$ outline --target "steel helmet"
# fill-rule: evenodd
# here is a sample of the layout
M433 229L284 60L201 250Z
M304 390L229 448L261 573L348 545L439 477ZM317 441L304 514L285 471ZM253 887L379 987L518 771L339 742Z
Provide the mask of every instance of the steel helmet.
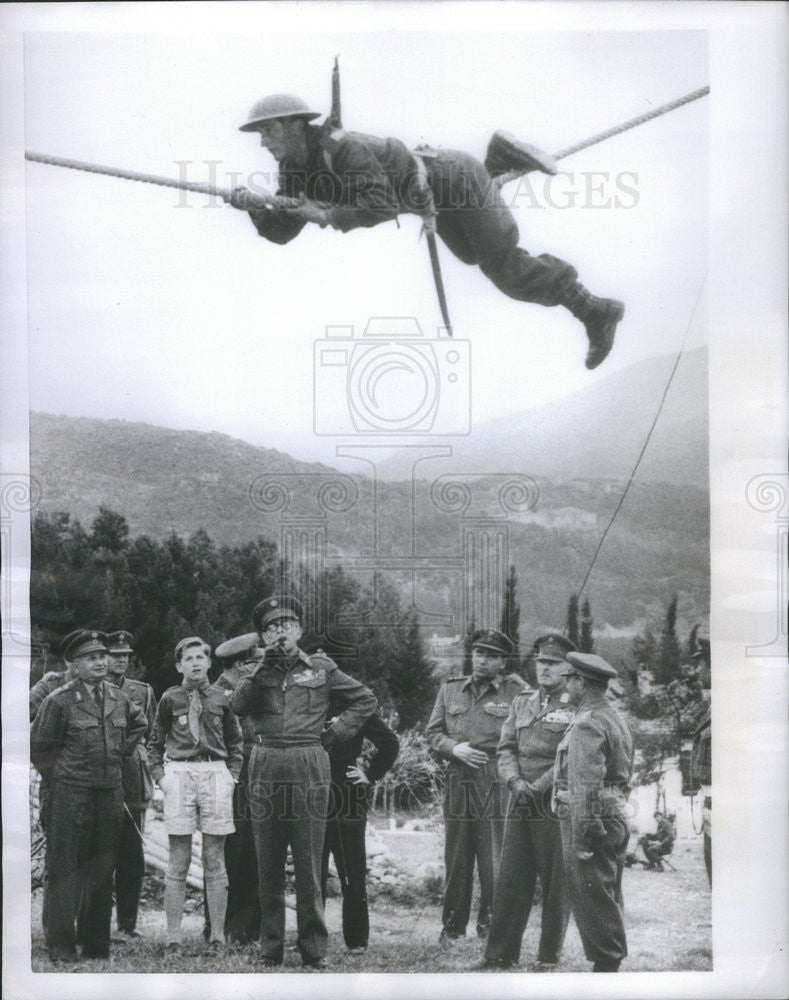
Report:
M300 116L309 121L320 117L320 113L311 111L303 100L293 94L279 93L264 97L255 103L249 113L248 121L239 128L240 131L255 131L258 125L265 121L293 116Z

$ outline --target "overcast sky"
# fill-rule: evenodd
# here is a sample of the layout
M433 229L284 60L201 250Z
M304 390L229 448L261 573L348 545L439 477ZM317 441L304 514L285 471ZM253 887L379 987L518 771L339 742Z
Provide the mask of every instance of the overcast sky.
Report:
M360 335L369 316L414 316L431 338L441 322L420 222L413 216L347 235L310 226L285 249L259 238L245 214L193 194L180 207L177 191L31 163L26 167L31 408L53 412L141 420L173 427L219 431L305 458L330 458L338 441L313 434L313 345L327 326L352 325ZM329 112L332 57L340 53L344 125L348 129L462 149L483 158L490 134L499 127L553 152L709 83L705 32L370 32L342 34L270 32L262 10L256 34L29 33L25 40L25 146L33 151L175 177L186 168L188 178L233 186L232 172L246 179L255 171L270 173L274 190L276 165L254 136L237 130L256 98L282 89L299 94L317 111ZM573 263L592 292L624 299L628 311L610 359L593 374L584 369L584 328L566 312L508 300L477 269L462 264L439 244L455 338L471 341L472 424L563 395L644 357L678 350L704 282L706 263L707 100L701 100L560 163L573 177L558 176L547 191L540 174L505 188L530 253L550 252ZM706 340L703 297L688 340L691 348Z

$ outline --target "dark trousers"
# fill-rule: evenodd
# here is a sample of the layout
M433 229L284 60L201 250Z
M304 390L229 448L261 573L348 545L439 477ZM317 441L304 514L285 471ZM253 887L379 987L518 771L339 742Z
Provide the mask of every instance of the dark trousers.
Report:
M58 783L51 788L47 829L47 942L51 953L73 953L78 934L83 947L83 957L106 957L109 951L112 904L112 879L120 831L123 802L123 789L92 789ZM75 934L75 918L79 926Z
M470 914L475 862L479 876L480 901L477 919L477 933L487 932L491 917L495 876L499 861L503 834L503 810L504 790L496 775L495 759L478 768L452 763L447 771L444 799L445 845L445 872L446 880L442 920L445 933L451 937L464 935Z
M343 898L342 923L344 941L348 948L366 947L369 939L369 915L366 888L366 849L367 793L366 786L343 783L332 788L339 802L333 801L326 827L326 835L323 849L321 878L322 896L325 903L329 858L333 855L341 886Z
M117 926L119 930L134 931L136 924L145 869L142 834L146 809L126 807L123 812L115 873L115 890Z
M311 962L326 955L327 936L321 892L321 860L325 831L330 777L328 753L319 744L302 747L274 748L255 746L250 761L249 794L258 865L261 924L261 957L277 962L283 959L285 927L285 868L288 845L291 849L295 875L298 936L297 943L303 961Z
M260 909L258 875L258 865L250 806L248 780L248 762L245 761L234 794L234 814L235 832L225 838L225 861L228 879L228 899L225 926L225 935L228 940L242 942L256 941L260 935Z
M624 924L621 885L625 851L629 838L628 823L620 816L602 818L606 831L605 836L595 841L592 859L585 861L577 859L569 819L560 822L564 855L565 872L573 914L582 940L586 957L592 962L605 964L618 962L628 954Z
M561 835L559 821L551 816L544 798L536 802L522 797L511 796L505 826L501 857L495 885L493 912L485 958L493 962L516 963L519 959L522 939L531 911L538 876L542 887L542 908L541 931L537 961L554 964L559 962L569 917L569 900L566 893Z
M519 233L516 221L504 202L498 188L491 186L491 177L484 165L466 153L453 150L442 150L437 157L426 162L429 180L437 211L436 232L454 255L466 264L477 264L483 272L500 290L513 299L549 306L561 304L566 293L576 282L577 272L571 265L549 254L534 257L518 245Z

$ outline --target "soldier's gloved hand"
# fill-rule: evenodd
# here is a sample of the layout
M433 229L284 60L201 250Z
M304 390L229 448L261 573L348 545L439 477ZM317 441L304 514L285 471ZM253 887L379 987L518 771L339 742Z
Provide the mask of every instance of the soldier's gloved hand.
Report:
M526 780L521 777L513 777L508 780L507 784L510 791L515 795L519 797L528 797L532 795L532 790L531 786Z
M455 744L452 751L453 756L469 767L476 768L485 764L488 760L488 754L483 751L474 748L466 741Z
M594 856L594 852L590 850L576 850L575 854L577 859L583 861L587 861L591 860Z

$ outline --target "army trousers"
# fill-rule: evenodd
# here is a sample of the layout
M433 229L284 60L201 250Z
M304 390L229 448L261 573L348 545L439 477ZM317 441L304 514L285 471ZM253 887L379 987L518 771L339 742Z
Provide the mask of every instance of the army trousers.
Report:
M569 917L570 907L565 885L562 843L559 821L551 815L544 796L537 801L523 796L511 795L505 824L501 858L495 885L493 911L485 958L493 963L505 965L517 963L520 955L522 938L531 912L538 876L542 891L541 930L537 958L539 962L554 964L559 962Z
M245 760L234 794L233 809L235 832L225 838L225 862L229 884L225 931L226 938L230 941L244 942L255 941L260 937L260 911L257 858L250 807L248 780L248 761Z
M366 844L367 809L368 803L367 786L343 782L333 785L332 807L327 821L322 860L322 896L325 903L328 874L329 858L333 856L340 882L343 900L342 917L343 938L347 948L362 948L367 946L369 937L369 914L366 887L366 873L367 867Z
M444 936L451 937L463 936L470 916L475 865L479 876L480 898L477 919L477 933L482 937L488 932L492 912L495 876L498 867L503 836L505 788L498 779L495 758L477 769L453 761L447 770L443 808L445 829L445 889L442 919Z
M115 888L117 929L124 931L134 931L136 924L139 907L145 867L142 837L146 810L128 806L123 811L114 882Z
M424 161L437 212L436 231L453 254L464 263L478 266L490 281L510 298L547 306L563 304L566 293L576 284L577 272L569 263L549 254L534 256L519 246L519 231L515 219L483 164L468 154L454 150L440 150L436 156Z
M324 840L330 780L329 755L319 743L302 746L276 747L257 745L253 748L249 768L249 795L258 866L261 925L260 938L262 959L279 964L283 960L285 929L285 869L288 845L291 849L295 880L297 924L297 945L303 962L312 963L326 955L327 935L321 891L321 858Z
M56 783L50 789L47 825L47 911L45 932L50 955L61 958L75 955L75 945L78 936L83 948L83 957L106 957L109 953L113 878L123 810L123 792L121 788L99 789Z
M629 838L629 829L626 819L620 815L601 817L606 834L595 840L592 859L585 861L577 858L569 819L560 821L566 876L572 910L588 960L603 965L616 964L627 955L626 935L624 926L621 884L626 849Z

